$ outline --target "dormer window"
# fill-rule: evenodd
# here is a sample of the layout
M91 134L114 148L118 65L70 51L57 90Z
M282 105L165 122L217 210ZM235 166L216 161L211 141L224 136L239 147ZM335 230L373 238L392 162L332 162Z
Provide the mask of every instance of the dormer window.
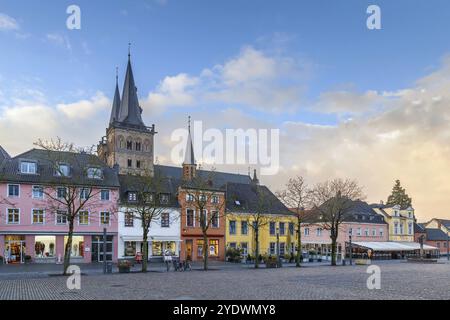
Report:
M88 168L87 171L87 175L89 179L102 179L102 170L99 168Z
M131 202L136 202L137 200L137 193L135 192L129 192L128 195L128 201Z
M69 175L70 169L69 165L65 164L59 164L57 170L56 174L57 176L61 176L68 177Z
M20 164L20 172L24 174L36 174L37 172L37 166L36 162L26 161L22 161Z
M160 200L161 204L168 204L169 202L169 195L167 194L161 194L160 196Z
M396 209L394 212L394 216L398 217L399 215L399 213Z

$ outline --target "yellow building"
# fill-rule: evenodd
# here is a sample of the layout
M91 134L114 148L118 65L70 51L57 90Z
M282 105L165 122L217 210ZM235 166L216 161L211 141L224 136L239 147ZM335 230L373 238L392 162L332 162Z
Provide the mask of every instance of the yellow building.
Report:
M265 214L260 217L259 240L259 253L262 255L277 255L277 233L279 243L281 256L289 255L294 251L296 240L296 236L294 220L292 214ZM226 214L226 240L227 248L238 248L243 250L244 257L248 254L254 257L256 248L255 229L252 225L257 218L255 213L246 212L231 212Z
M388 224L389 228L389 241L414 242L414 224L415 220L414 209L411 207L403 209L398 205L392 206L381 205L372 205L375 212L383 215L385 220Z

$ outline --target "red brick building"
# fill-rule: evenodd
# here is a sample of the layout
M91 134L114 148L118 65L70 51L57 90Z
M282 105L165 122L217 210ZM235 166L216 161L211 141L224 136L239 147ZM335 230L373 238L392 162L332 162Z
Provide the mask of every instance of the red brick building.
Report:
M421 224L415 224L414 231L414 238L415 242L420 242L420 237L424 236L424 244L430 245L439 249L440 255L447 255L448 251L447 247L449 243L448 235L442 230L437 228L428 228Z

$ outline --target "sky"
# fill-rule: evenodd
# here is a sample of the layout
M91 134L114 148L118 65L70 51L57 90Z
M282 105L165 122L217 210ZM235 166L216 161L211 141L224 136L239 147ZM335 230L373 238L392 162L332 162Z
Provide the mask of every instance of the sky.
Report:
M280 172L274 176L262 176L260 181L275 190L280 190L290 177L302 174L310 184L337 177L355 179L364 187L368 202L386 201L396 178L400 180L413 200L419 222L433 217L450 218L450 143L450 3L445 0L424 1L408 0L387 1L373 0L324 1L220 0L186 0L8 1L0 0L0 144L13 156L33 147L34 140L59 136L82 146L96 144L105 133L111 106L117 66L120 87L124 78L129 42L135 78L145 123L156 125L155 152L159 163L172 165L171 152L175 143L170 139L174 129L185 128L188 114L208 128L268 128L280 130ZM367 6L377 4L381 10L381 31L366 28ZM66 8L73 3L81 8L81 30L68 30ZM217 170L246 173L249 165L217 165Z

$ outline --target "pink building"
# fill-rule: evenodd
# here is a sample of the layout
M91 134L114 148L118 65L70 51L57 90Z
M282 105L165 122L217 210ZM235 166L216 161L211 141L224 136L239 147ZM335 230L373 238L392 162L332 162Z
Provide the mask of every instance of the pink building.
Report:
M351 232L353 242L384 242L388 241L388 225L384 220L383 216L378 214L366 203L362 201L355 201L354 206L341 225L338 232L338 247L337 249L338 257L341 258L349 241L349 236ZM325 228L323 224L314 217L309 223L305 223L302 228L302 245L304 252L313 251L320 256L329 257L331 253L331 244L330 231Z
M68 224L67 205L64 205L64 198L70 190L79 190L75 207L80 207L79 203L85 202L75 219L71 254L73 262L94 262L103 261L103 229L107 230L106 260L117 261L118 228L116 211L119 183L115 169L109 168L95 156L84 153L73 153L51 152L34 149L12 158L0 147L0 255L6 258L12 263L22 263L29 259L34 262L45 263L54 263L63 258L69 228ZM54 163L58 163L58 168L54 168Z

